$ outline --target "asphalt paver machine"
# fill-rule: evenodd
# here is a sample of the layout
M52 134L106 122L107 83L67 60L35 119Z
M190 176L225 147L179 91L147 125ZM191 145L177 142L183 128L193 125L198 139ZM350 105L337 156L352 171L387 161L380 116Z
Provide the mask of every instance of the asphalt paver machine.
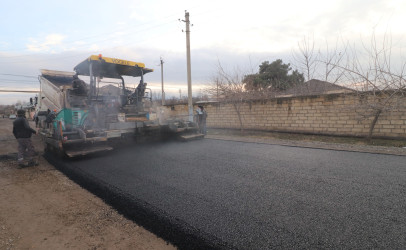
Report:
M93 55L74 67L74 72L67 72L47 70L41 70L40 81L41 85L40 100L37 109L37 114L42 115L41 124L41 130L47 150L72 157L113 149L111 143L130 138L145 138L170 134L186 140L200 138L204 136L197 133L197 127L195 123L176 119L168 119L164 121L157 118L157 113L152 104L152 93L144 79L144 75L153 71L142 63L107 57ZM128 88L125 78L135 78L139 78L139 82L136 88ZM105 83L109 83L109 78L117 86L109 92L99 86ZM88 78L87 84L82 78Z

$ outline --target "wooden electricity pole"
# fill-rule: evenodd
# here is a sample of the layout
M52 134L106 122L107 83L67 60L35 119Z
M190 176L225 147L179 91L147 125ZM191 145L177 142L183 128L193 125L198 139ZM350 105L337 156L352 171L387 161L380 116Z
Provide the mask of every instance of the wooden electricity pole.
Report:
M189 121L193 122L193 113L192 94L191 75L191 64L190 45L190 29L189 12L185 11L185 20L183 20L186 24L186 40L187 60L187 72L188 92L188 109Z
M161 70L161 79L162 95L162 106L165 105L165 96L164 87L163 72L163 64L164 62L161 56L160 60Z

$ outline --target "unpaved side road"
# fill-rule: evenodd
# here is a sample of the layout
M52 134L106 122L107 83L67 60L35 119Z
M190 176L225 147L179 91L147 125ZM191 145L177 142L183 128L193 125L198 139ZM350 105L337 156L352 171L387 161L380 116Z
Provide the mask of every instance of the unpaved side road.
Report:
M11 132L13 120L0 118L0 249L147 249L174 249L176 248L125 218L97 197L82 188L67 178L41 157L39 159L39 166L22 169L17 168L16 158L17 144ZM37 136L32 136L37 150L42 150L41 139Z

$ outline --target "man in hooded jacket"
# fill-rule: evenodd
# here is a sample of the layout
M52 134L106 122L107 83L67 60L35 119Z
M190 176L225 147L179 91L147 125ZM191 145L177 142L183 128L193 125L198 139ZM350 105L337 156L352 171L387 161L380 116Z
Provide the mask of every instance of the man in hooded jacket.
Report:
M13 123L13 133L18 142L18 163L19 167L23 167L28 166L24 164L24 160L28 160L28 165L37 165L37 164L33 159L36 153L31 141L31 135L36 133L36 131L30 127L26 118L25 117L25 110L17 110L17 119Z

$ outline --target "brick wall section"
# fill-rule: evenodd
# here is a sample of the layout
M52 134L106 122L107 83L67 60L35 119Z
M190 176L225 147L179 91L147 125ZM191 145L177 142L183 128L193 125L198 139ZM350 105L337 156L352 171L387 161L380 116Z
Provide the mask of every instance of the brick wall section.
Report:
M277 98L264 101L258 101L242 104L241 109L241 115L245 129L309 133L335 135L364 136L368 134L370 121L373 119L361 120L355 111L356 104L358 103L358 97L353 95L343 95L333 94L333 95L281 98ZM406 109L395 110L381 115L374 129L374 136L397 138L406 138ZM217 103L211 104L209 103L204 105L208 113L207 126L215 128L228 128L239 129L239 124L238 117L232 104L228 103ZM187 105L176 105L172 111L169 111L172 116L176 115L180 117L187 115ZM198 107L195 105L194 110Z

